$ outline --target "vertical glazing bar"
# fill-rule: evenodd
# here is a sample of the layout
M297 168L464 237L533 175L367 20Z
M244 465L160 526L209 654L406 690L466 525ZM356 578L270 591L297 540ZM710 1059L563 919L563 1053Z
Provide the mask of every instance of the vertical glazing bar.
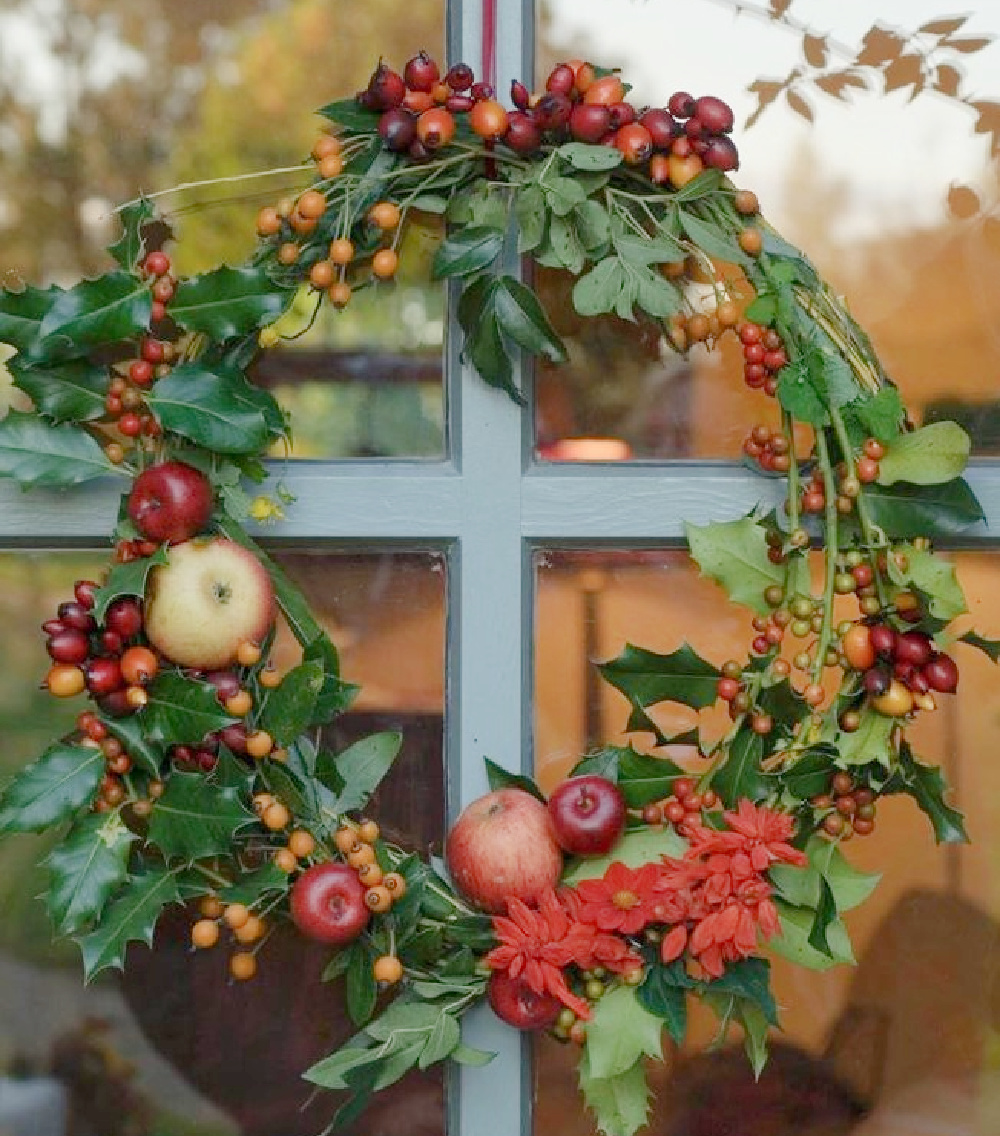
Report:
M524 724L530 716L530 689L526 682L530 641L527 625L528 605L521 525L521 491L526 415L505 394L489 388L461 365L456 335L451 334L448 355L448 413L453 459L462 473L462 520L450 572L448 730L449 815L453 818L463 806L487 790L483 759L486 755L508 768L519 769L524 761ZM497 1053L492 1063L484 1068L462 1067L450 1082L452 1136L516 1136L530 1131L530 1095L528 1054L520 1036L484 1009L469 1016L462 1031L466 1042ZM533 30L529 11L516 4L487 4L480 0L451 0L449 7L449 63L465 61L482 75L485 13L496 12L498 25L494 45L498 90L508 89L512 77L523 75ZM509 267L516 272L516 256Z

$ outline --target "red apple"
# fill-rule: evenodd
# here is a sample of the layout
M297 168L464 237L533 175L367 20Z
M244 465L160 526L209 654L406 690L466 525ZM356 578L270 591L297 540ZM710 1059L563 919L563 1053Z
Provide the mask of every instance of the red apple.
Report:
M505 1022L520 1030L536 1030L550 1028L555 1022L562 1007L558 999L547 993L538 994L529 987L522 977L512 978L506 972L497 971L491 975L487 988L487 998L492 1009Z
M604 854L611 850L622 834L626 820L626 803L623 793L616 784L599 775L581 775L562 782L549 798L548 807L556 840L566 852L579 855Z
M557 886L562 868L562 854L556 842L546 806L528 792L517 788L494 790L474 801L463 811L448 834L446 845L446 864L457 889L469 902L488 912L501 913L506 910L508 898L515 897L530 905L535 904L546 890Z
M365 888L354 869L341 862L326 861L309 867L295 882L291 889L290 906L292 920L303 934L322 943L339 946L356 940L369 922L370 912L365 903Z
M144 606L146 635L152 645L173 663L202 670L217 670L235 663L240 644L246 641L260 643L270 631L276 615L273 585L266 569L249 550L230 540L216 538L204 541L188 541L170 547L168 564L153 567L148 579Z
M127 512L143 537L150 541L176 543L187 541L205 529L211 517L214 503L214 493L210 481L203 473L186 463L171 461L151 466L137 477L128 498Z

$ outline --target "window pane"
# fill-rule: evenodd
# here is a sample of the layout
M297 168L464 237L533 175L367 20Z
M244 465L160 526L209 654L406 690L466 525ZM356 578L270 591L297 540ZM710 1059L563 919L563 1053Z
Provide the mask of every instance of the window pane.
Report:
M240 1131L258 1136L316 1136L338 1102L328 1093L306 1107L311 1091L299 1074L355 1031L345 1016L342 983L322 984L320 976L331 955L280 923L260 952L258 976L250 983L233 985L227 978L228 947L192 953L188 944L192 913L177 909L164 918L153 951L133 945L124 976L83 986L78 950L71 944L54 944L42 901L47 874L38 864L51 841L45 837L14 836L0 844L0 1005L0 1053L47 1068L56 1055L66 1077L96 1063L109 1077L122 1075L113 1060L133 1062L142 1081L134 1086L163 1136L220 1136ZM341 651L342 675L364 687L353 708L324 730L323 743L335 751L376 730L402 730L405 747L371 807L390 837L424 852L443 838L444 560L437 552L297 552L278 556ZM0 554L0 622L5 631L0 707L6 735L0 778L5 778L66 731L86 704L82 699L55 700L37 688L48 663L39 626L71 594L74 579L97 576L106 563L106 556ZM405 1080L378 1098L353 1131L438 1135L445 1125L440 1069ZM96 1112L104 1098L93 1082L77 1102L93 1131L119 1130ZM282 671L299 659L289 636L280 635L273 656ZM86 1023L107 1018L109 1030ZM119 1058L103 1057L105 1042ZM5 1126L0 1093L0 1129Z
M951 36L934 30L934 18L948 14L936 0L891 0L878 6L801 0L787 23L730 0L698 0L682 5L631 2L615 5L613 16L601 0L548 0L539 7L538 90L555 62L574 57L621 69L635 107L664 106L675 90L718 95L734 108L741 165L732 181L757 193L765 215L786 238L803 249L871 336L875 348L917 420L956 417L971 431L977 453L1000 453L1000 406L995 391L1000 345L992 330L1000 297L1000 225L995 214L996 180L991 161L1000 145L997 115L998 11L988 0L962 7L970 15ZM614 448L581 447L575 440L608 437L624 444L633 458L736 457L747 426L760 418L766 399L744 387L731 335L722 336L723 351L694 347L686 360L658 341L651 329L612 317L585 322L573 315L566 283L552 288L554 321L569 338L571 364L541 371L537 395L538 445L543 457L559 460L614 455ZM758 95L772 97L754 126L745 125L758 108ZM701 305L709 289L697 284L690 297ZM860 66L850 70L864 42L870 44ZM865 39L876 20L885 30Z
M942 769L965 816L973 844L936 846L927 818L905 797L881 799L874 834L851 840L844 853L860 869L884 873L873 897L846 917L859 965L813 973L772 956L774 997L781 1008L783 1032L772 1039L772 1061L756 1086L740 1045L709 1052L717 1022L693 1003L687 1044L656 1073L657 1102L651 1129L673 1136L694 1132L740 1132L741 1136L876 1136L949 1127L984 1134L1000 1126L990 1053L1000 1022L1000 899L994 867L998 851L996 804L1000 790L1000 770L992 759L1000 701L995 665L978 651L958 644L953 651L962 673L957 696L940 696L936 712L922 713L909 734L915 753ZM740 614L681 552L543 552L536 555L535 770L549 790L588 747L603 741L649 749L651 735L622 733L629 709L623 697L596 678L590 663L618 655L627 641L666 654L686 640L712 661L745 657L750 631L748 613ZM592 1133L575 1101L575 1049L546 1039L537 1047L536 1132ZM980 633L994 637L999 630L992 599L1000 582L1000 555L956 554L959 573ZM693 725L693 711L668 706L654 715L666 733ZM694 752L674 746L669 755L697 773Z

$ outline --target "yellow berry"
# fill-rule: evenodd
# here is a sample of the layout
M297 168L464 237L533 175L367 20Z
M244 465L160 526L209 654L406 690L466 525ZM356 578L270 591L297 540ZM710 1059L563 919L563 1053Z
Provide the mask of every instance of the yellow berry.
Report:
M360 824L358 830L358 836L361 841L367 843L373 843L378 839L380 831L377 823L372 820L363 820Z
M359 842L356 830L348 826L344 826L336 830L334 837L334 842L337 848L340 852L345 854L351 852Z
M298 861L294 853L287 848L281 848L274 853L273 860L276 867L287 874L290 874L296 870L298 866Z
M290 835L288 841L288 849L298 858L304 858L312 854L317 843L311 833L303 829L296 829Z
M261 671L258 676L258 680L261 686L268 689L276 687L281 683L281 676L277 670L271 665L267 665Z
M359 844L355 849L347 853L346 858L349 865L356 869L375 862L375 852L371 845L365 844Z
M273 746L273 739L267 731L257 730L247 735L246 742L246 751L248 756L259 759L266 757L271 753Z
M388 911L392 904L392 895L385 886L380 884L372 887L367 890L364 898L365 904L370 911L377 913L382 913Z
M365 886L370 888L383 883L383 873L381 868L377 861L369 864L363 865L357 869L357 874L359 879Z
M223 913L223 917L226 923L231 929L236 930L244 925L250 917L249 909L243 903L234 903L226 906Z
M240 927L234 930L234 938L242 944L250 944L262 938L266 929L264 922L256 914L250 914L246 922Z
M279 802L275 802L266 808L261 819L266 828L272 831L278 831L287 827L292 817L286 806Z
M253 700L249 691L241 690L226 699L224 705L227 712L235 717L243 717L249 712L253 705Z
M237 952L232 955L229 962L230 975L235 979L241 981L249 980L256 974L257 966L255 955L249 952Z
M261 347L266 349L275 346L280 340L280 334L272 324L261 329L258 335L258 342Z
M383 878L382 883L390 893L394 901L400 899L406 892L407 887L405 878L401 874L394 872L389 872Z
M205 895L199 902L199 912L205 917L214 919L222 915L223 905L216 895Z
M251 666L256 664L261 658L261 647L255 642L251 640L244 640L237 646L237 661L243 666Z
M373 976L377 982L389 985L397 983L403 977L403 965L397 956L391 955L385 955L376 959L373 965Z
M218 941L220 933L218 924L212 919L203 918L193 924L190 935L192 946L198 949L212 948Z
M381 279L388 279L394 275L398 266L398 254L392 249L380 249L374 255L372 261L372 274Z

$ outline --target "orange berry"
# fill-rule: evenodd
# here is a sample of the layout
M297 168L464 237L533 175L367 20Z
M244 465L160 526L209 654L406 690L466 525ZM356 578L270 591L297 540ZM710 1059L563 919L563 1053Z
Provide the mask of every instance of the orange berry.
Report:
M204 918L195 922L191 928L190 937L192 946L198 949L209 949L217 943L220 935L219 926L213 919Z
M124 461L125 452L123 447L119 443L111 442L105 448L105 454L111 464L118 465Z
M328 290L328 297L335 307L342 308L346 306L350 298L352 290L350 285L345 281L339 281L331 286Z
M288 848L281 848L276 851L273 856L273 861L276 867L287 874L290 874L296 870L298 866L298 860L295 854Z
M403 977L403 965L397 956L387 955L377 958L373 965L373 975L377 983L392 985L398 982Z
M313 218L308 218L302 215L296 207L289 218L289 222L294 232L300 235L305 236L313 232L317 226L317 221Z
M296 207L303 218L310 220L318 220L324 213L328 205L324 194L317 190L311 189L306 191L299 197Z
M277 253L277 259L282 265L289 266L295 263L299 254L299 246L294 242L284 242L279 247Z
M155 654L147 647L138 645L127 648L120 658L120 667L122 675L128 684L143 684L152 680L158 672L158 660Z
M256 224L257 234L263 237L275 235L280 231L281 225L281 218L273 207L268 206L261 209L257 215Z
M273 749L273 738L267 731L257 730L247 735L246 742L246 751L249 756L258 759L267 757Z
M455 134L456 126L454 118L450 112L443 108L433 107L422 112L417 120L416 129L418 138L428 149L433 150L446 145L451 142Z
M243 945L255 942L262 938L266 930L266 926L260 917L251 913L247 920L241 927L234 930L234 938Z
M261 686L268 689L277 687L281 681L281 675L274 666L268 665L261 670L258 676L258 680Z
M335 136L327 134L321 134L317 139L313 146L311 153L312 157L318 162L331 155L336 155L341 152L342 146L340 139Z
M227 905L224 909L223 914L223 918L226 923L231 929L236 930L243 926L249 918L250 914L249 909L243 903L233 903Z
M367 908L374 913L384 913L390 909L392 904L392 895L385 886L380 884L370 888L366 891L364 901Z
M208 918L214 919L220 917L223 911L223 905L216 895L205 895L199 902L198 908L201 915Z
M350 263L353 259L355 250L352 241L344 237L339 237L332 241L329 248L329 258L332 263L339 266L344 266Z
M318 162L317 167L318 172L322 178L328 180L336 177L343 171L343 160L340 154L330 154L325 156Z
M381 279L391 278L396 272L398 265L398 254L392 249L380 249L375 254L372 261L372 271L375 276Z
M382 201L373 205L368 214L369 220L378 228L384 231L392 230L399 225L401 218L401 212L397 204L387 201Z
M126 701L128 705L134 709L139 709L147 704L149 699L148 693L142 685L134 684L126 688Z
M269 793L258 793L253 798L252 802L254 810L258 816L262 815L266 808L275 802L275 797Z
M376 856L375 852L371 845L363 844L357 844L354 849L348 852L346 856L347 861L350 866L356 869L375 862Z
M294 856L301 859L311 855L316 846L316 842L311 833L303 829L296 829L290 835L288 841L288 848Z
M508 123L508 116L504 107L497 101L490 99L484 99L475 103L468 115L469 125L476 134L485 139L493 140L502 138L507 133Z
M231 976L238 981L244 981L253 978L256 973L257 967L255 955L250 952L237 952L232 955L229 961L229 968Z
M253 705L253 700L249 691L244 690L240 690L225 700L224 705L227 713L235 717L243 717L249 712Z
M383 886L385 886L392 896L394 900L400 899L406 892L407 887L405 878L399 873L393 872L385 874L382 881Z
M365 820L361 822L358 829L358 836L360 840L366 843L373 843L379 838L380 830L378 824L373 820Z
M334 844L341 853L346 854L352 851L359 844L357 833L352 827L344 826L336 830L334 837Z
M759 255L762 250L763 242L763 238L760 230L752 227L747 227L740 231L738 238L738 242L742 250L749 255L754 256Z
M56 697L69 697L79 694L85 689L86 683L83 670L78 666L71 664L55 664L49 670L45 680L45 684L49 692Z
M626 93L624 85L619 76L611 74L596 78L589 83L584 93L583 101L588 104L598 104L608 106L624 101ZM576 84L579 90L580 76L579 71L577 75Z
M357 874L359 879L365 886L370 888L383 883L383 872L377 861L369 864L363 865L357 869Z
M237 662L244 666L251 666L257 663L261 657L261 647L255 642L251 640L245 640L240 642L237 648Z
M275 802L265 809L261 819L265 827L272 831L279 831L287 827L291 819L291 815L286 806L279 802Z

